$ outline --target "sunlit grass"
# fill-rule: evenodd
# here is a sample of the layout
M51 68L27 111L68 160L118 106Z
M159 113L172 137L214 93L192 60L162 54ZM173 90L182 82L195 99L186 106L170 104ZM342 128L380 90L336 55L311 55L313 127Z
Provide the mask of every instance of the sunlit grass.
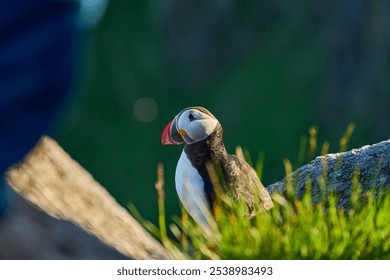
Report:
M318 203L312 203L311 181L307 180L304 196L299 198L295 193L296 184L286 175L286 192L284 196L276 193L272 194L275 207L269 211L260 213L251 219L246 217L246 207L243 201L235 201L230 197L218 192L218 200L213 209L216 225L212 232L206 232L192 220L182 207L182 217L173 217L169 227L171 234L167 234L163 202L163 181L162 168L160 164L156 186L159 196L160 222L158 228L144 222L147 228L158 237L174 258L193 259L390 259L390 194L385 192L374 193L374 188L364 193L359 182L359 170L356 170L352 180L351 202L349 210L337 207L337 195L323 189L331 183L326 181L325 175L321 178L322 200ZM313 158L317 147L316 135L318 130L313 128L309 132L309 140L305 146L309 158ZM355 126L350 125L340 141L340 149L344 152ZM286 174L291 174L293 167L289 160L284 160ZM255 170L261 173L264 156L260 156ZM237 149L239 156L247 158L249 154L241 149ZM329 145L326 141L322 146L321 154L328 149Z
M369 191L362 196L357 173L354 177L351 198L351 210L346 212L341 208L336 208L337 197L332 194L326 195L321 203L313 204L310 189L310 182L307 183L306 193L300 200L295 195L293 182L287 182L287 193L285 197L278 194L273 195L275 207L269 211L262 213L251 219L245 217L245 206L243 202L237 201L232 201L230 197L224 196L220 198L214 209L216 223L218 227L211 235L204 232L184 211L182 219L175 217L173 226L175 238L171 239L170 248L177 256L179 251L184 258L199 259L390 259L390 218L388 214L390 209L390 195L382 193L375 195L373 191Z

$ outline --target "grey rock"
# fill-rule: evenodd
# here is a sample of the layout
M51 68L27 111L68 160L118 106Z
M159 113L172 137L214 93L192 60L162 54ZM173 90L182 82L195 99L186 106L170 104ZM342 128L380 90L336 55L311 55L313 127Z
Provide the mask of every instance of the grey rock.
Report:
M31 205L18 194L9 187L9 195L10 201L9 206L0 220L0 259L18 260L25 259L45 260L90 259L94 260L103 259L112 260L129 259L113 248L105 244L94 236L89 234L77 226L67 221L57 219L50 216L44 212Z
M170 257L163 246L155 239L111 196L109 192L94 179L91 174L87 171L74 160L51 138L44 136L30 153L19 163L9 168L6 174L7 183L24 199L54 218L65 220L74 224L126 256L133 259L166 259ZM73 239L66 235L66 227L53 233L53 239L57 238L61 243L71 244ZM39 230L26 229L25 232L31 232L25 237L39 239L42 235ZM34 225L33 219L23 216L26 224ZM51 229L55 229L58 222L52 220L53 225L46 225ZM44 250L40 243L35 243L35 250ZM75 236L74 242L78 241Z
M275 193L286 194L286 179L291 180L298 196L302 196L306 188L308 180L311 182L313 202L321 201L322 191L335 193L338 198L338 205L345 208L349 206L353 177L356 175L362 188L362 193L369 189L390 188L390 139L373 145L368 145L342 153L329 154L315 158L312 162L301 167L289 175L283 180L268 186L267 188L270 193Z

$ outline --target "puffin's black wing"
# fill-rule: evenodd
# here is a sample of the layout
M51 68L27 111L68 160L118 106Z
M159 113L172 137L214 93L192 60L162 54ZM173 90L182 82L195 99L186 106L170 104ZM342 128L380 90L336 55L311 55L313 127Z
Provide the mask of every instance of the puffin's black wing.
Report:
M223 166L224 172L225 181L228 187L233 189L238 199L244 199L247 205L248 209L249 215L252 216L263 210L268 210L273 207L273 203L271 198L267 190L262 184L259 179L254 169L246 162L240 158L233 155L229 155L228 160Z

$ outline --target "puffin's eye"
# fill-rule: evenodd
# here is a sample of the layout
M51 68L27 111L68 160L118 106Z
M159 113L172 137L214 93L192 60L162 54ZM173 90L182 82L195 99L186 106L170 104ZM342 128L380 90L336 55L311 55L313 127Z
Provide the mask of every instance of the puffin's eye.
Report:
M195 118L193 114L191 113L189 113L188 117L190 121L196 120L195 119Z

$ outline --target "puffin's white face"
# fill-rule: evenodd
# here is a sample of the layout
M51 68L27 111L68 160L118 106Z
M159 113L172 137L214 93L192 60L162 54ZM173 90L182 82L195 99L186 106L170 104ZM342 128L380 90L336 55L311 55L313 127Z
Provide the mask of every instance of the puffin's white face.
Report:
M196 109L187 109L182 112L178 115L177 124L177 128L179 133L187 144L195 143L206 138L215 130L218 120L213 116L211 116Z
M189 107L180 112L165 128L162 134L162 139L161 137L162 144L180 144L184 142L187 144L191 144L202 140L207 138L215 129L218 123L218 121L209 111L204 108L200 107Z

